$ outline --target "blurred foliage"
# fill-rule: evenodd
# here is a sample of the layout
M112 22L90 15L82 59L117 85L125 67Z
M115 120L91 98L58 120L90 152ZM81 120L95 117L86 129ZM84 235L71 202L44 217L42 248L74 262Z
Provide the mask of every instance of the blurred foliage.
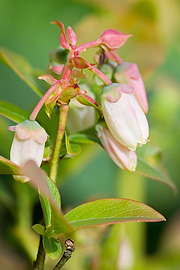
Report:
M113 28L134 36L127 41L127 45L119 49L119 53L123 60L137 63L144 77L149 100L149 109L148 118L150 125L150 139L162 149L164 162L169 173L180 190L180 171L179 167L180 153L180 81L179 70L180 54L179 45L180 37L179 33L180 23L180 4L178 0L126 0L65 0L39 1L31 0L24 1L0 0L0 21L1 29L0 44L21 54L28 59L31 65L41 69L45 69L48 61L48 53L58 46L58 31L54 26L50 25L50 21L60 19L64 24L73 26L78 36L78 43L89 41L97 38L106 28ZM114 229L104 227L76 232L76 251L64 269L94 269L105 269L102 265L98 268L98 258L104 258L110 254L109 245L117 251L112 254L117 256L122 238L127 240L136 257L136 265L134 269L148 269L159 270L180 269L180 253L179 239L180 195L175 196L169 188L157 182L145 179L136 175L136 179L127 172L120 172L103 150L90 144L87 148L83 147L81 155L70 160L61 161L59 174L62 178L59 182L64 210L90 199L115 196L135 199L146 203L160 212L167 218L167 222L162 224L129 224L125 226L113 227ZM23 186L15 182L9 177L0 176L0 217L1 221L0 228L1 241L0 246L0 268L9 270L14 269L14 264L19 269L28 269L29 258L34 258L36 253L37 241L36 235L30 228L35 222L39 222L39 216L41 212L36 194L28 185ZM39 99L23 82L4 65L0 64L0 73L1 83L0 98L20 107L30 113ZM8 158L12 135L7 129L11 122L0 117L0 153ZM111 261L109 269L122 269L115 264L114 268ZM43 116L44 124L48 126L46 116ZM91 57L89 52L85 56L88 61ZM30 215L31 209L33 209L33 216ZM103 242L103 250L99 253ZM148 250L150 256L145 256ZM49 265L53 264L50 260Z

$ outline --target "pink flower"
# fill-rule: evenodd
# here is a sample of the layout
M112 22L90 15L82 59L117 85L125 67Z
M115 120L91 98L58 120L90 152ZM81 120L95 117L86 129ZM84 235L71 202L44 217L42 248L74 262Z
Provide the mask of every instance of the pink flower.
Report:
M99 137L102 144L105 149L111 158L121 169L129 171L135 171L135 170L137 163L137 157L135 152L130 150L126 147L119 143L112 135L108 129L105 125L106 124L99 124L97 125L96 126L97 136Z
M149 134L149 129L147 120L145 115L135 98L133 94L133 89L127 85L114 83L108 86L103 89L103 93L101 96L101 105L103 114L108 127L114 138L120 143L131 150L135 151L137 146L141 146L147 142ZM129 90L132 89L132 91Z
M40 167L43 157L45 143L47 139L47 135L44 129L35 121L33 121L27 120L17 125L9 127L9 130L14 131L15 133L14 139L11 147L10 158L11 161L20 166L22 166L29 160L34 160L39 168L39 165ZM14 176L15 179L19 181L24 182L29 181L29 178L25 176Z
M131 63L123 62L123 63L117 66L114 76L116 80L118 83L127 84L135 89L134 94L134 95L136 98L136 99L144 112L147 113L148 109L148 104L146 92L144 84L137 65L133 63Z

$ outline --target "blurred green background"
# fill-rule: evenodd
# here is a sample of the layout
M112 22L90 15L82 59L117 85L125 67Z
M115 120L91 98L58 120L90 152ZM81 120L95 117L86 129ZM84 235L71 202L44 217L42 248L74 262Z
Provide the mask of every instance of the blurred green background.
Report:
M0 46L6 47L24 56L34 67L45 70L48 62L48 53L59 45L59 29L49 23L54 20L61 20L66 26L71 25L78 36L78 43L90 41L97 38L106 28L114 28L132 36L123 47L119 49L119 54L124 61L135 62L139 67L145 82L149 101L149 112L147 116L150 127L150 140L162 149L164 163L170 175L180 190L180 73L179 69L180 57L180 2L176 0L137 1L133 0L87 0L54 0L50 1L34 0L0 0ZM158 182L125 172L121 172L100 147L92 145L84 148L82 154L72 160L66 160L61 163L59 173L60 178L59 183L64 210L94 198L117 197L124 197L141 201L151 206L164 215L167 219L167 223L140 224L127 228L127 232L132 231L143 239L139 239L131 235L132 243L141 266L137 266L138 269L180 269L180 196L175 194L166 186ZM11 200L22 192L25 195L17 199L17 204L24 205L24 212L28 212L26 207L34 208L25 196L30 193L36 199L36 194L28 188L13 182L12 178L0 176L0 222L1 233L0 250L4 254L0 256L0 269L15 269L7 259L12 257L20 269L28 269L30 252L24 243L28 241L22 234L28 235L23 231L19 230L17 224L23 224L23 221L16 221L24 216L20 212L12 213L12 204ZM0 64L0 99L16 104L30 113L39 99L13 72L4 65ZM0 154L8 158L12 139L12 135L7 129L8 125L12 123L0 116ZM142 266L148 255L152 259L146 266ZM86 60L90 59L92 55L86 54ZM36 201L35 206L40 207ZM85 267L81 269L94 269ZM137 247L141 241L141 247ZM34 220L38 219L34 216Z

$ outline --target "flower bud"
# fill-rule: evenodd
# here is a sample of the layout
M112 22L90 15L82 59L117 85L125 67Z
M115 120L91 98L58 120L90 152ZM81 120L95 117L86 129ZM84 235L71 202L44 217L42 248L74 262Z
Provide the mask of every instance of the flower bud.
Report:
M131 150L135 151L137 146L141 146L146 143L149 135L149 129L147 120L145 115L135 98L133 94L129 92L129 87L124 85L114 83L108 86L103 89L103 93L101 96L101 105L103 114L108 127L114 138L120 143L127 147Z
M40 167L43 157L45 143L47 139L47 134L43 128L35 121L34 121L27 120L17 125L9 127L9 130L14 131L15 133L14 139L11 147L10 156L10 160L16 164L20 166L23 166L28 160L32 160L36 162L37 166ZM25 176L14 176L15 180L17 180L23 182L29 181L29 178Z
M102 144L105 149L111 158L121 169L129 171L135 171L135 170L137 163L137 157L135 152L130 150L126 147L119 143L112 135L106 126L102 124L97 124L99 125L96 125L97 136L99 137Z
M111 29L106 29L101 35L98 40L99 43L106 46L111 49L117 49L121 47L131 35L127 35L117 30Z
M134 94L134 95L139 104L144 112L147 113L148 109L148 104L146 92L144 84L137 65L133 63L131 63L123 62L122 64L118 65L115 71L114 76L115 78L118 83L127 84L135 89Z

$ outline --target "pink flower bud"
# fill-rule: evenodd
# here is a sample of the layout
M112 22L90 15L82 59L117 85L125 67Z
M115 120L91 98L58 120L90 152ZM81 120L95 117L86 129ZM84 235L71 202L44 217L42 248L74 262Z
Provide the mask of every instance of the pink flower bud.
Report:
M104 31L97 41L103 45L107 46L108 48L114 50L112 49L117 49L121 47L131 35L127 35L117 30L111 29L109 29Z
M45 143L47 139L47 135L44 129L35 121L33 121L27 120L15 126L11 127L10 126L8 130L15 131L15 134L10 153L10 160L16 164L20 166L23 166L28 160L32 160L36 162L37 166L40 167L43 157ZM14 176L15 180L17 180L23 182L29 181L29 178L25 176Z
M144 84L137 65L133 63L129 63L125 62L117 66L114 76L115 78L118 83L125 83L134 88L135 92L134 93L134 97L135 95L136 99L144 112L147 113L148 109L148 104L146 92Z
M103 124L99 124L97 125L96 126L97 136L99 137L102 144L105 149L114 162L118 165L121 169L129 171L135 171L135 170L137 163L137 157L135 152L130 150L126 147L121 144L115 139L107 128Z
M114 83L108 86L103 89L103 93L101 96L101 105L103 114L108 127L110 131L116 140L120 143L132 150L135 151L137 146L141 146L146 143L149 135L149 129L147 120L145 115L135 98L133 94L127 91L123 91L119 94L121 84Z

